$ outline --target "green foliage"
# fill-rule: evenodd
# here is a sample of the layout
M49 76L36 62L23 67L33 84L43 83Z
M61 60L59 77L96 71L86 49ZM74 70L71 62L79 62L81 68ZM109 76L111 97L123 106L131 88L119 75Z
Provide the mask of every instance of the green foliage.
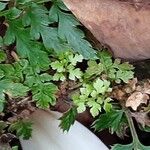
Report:
M102 70L106 73L107 77L111 80L113 80L117 83L121 83L121 81L125 82L126 83L131 79L134 77L134 72L132 71L134 68L133 66L126 62L125 63L121 63L121 60L117 59L113 62L112 56L108 53L108 52L104 51L100 53L99 52L100 63L101 63L103 67L101 67L105 70Z
M70 127L74 124L77 113L81 113L85 111L87 107L90 108L90 112L93 117L98 117L94 124L94 128L99 131L109 128L112 133L116 132L118 134L121 130L122 126L127 123L123 110L113 109L114 103L110 95L114 86L123 82L126 83L133 78L133 66L127 63L123 63L118 59L114 60L109 53L104 50L96 54L90 43L85 38L84 32L79 27L81 25L78 20L74 17L60 0L18 0L14 1L10 1L0 2L0 17L5 18L3 23L7 28L4 36L0 38L0 111L2 115L0 123L0 134L6 133L10 131L23 138L23 139L27 139L31 137L32 127L32 123L22 117L23 105L22 101L27 100L25 104L25 110L30 106L46 109L55 105L59 94L63 94L64 89L69 91L68 98L72 98L72 108L65 113L60 119L61 120L60 127L64 130L68 131ZM148 149L149 147L144 146L133 135L133 143L126 145L117 144L111 148L115 150L128 149ZM87 67L85 70L79 65L87 62ZM50 2L50 7L46 7L46 2ZM67 87L62 86L64 82L67 83ZM10 113L12 118L7 118ZM14 150L18 149L18 147L11 148ZM15 109L15 113L11 110L11 108ZM9 120L14 119L13 123ZM12 46L14 48L7 49ZM101 115L102 109L104 113Z
M122 63L117 60L113 61L110 55L105 51L103 51L99 53L99 59L95 60L91 60L87 61L88 67L85 72L85 73L78 68L76 66L78 62L83 62L83 58L82 55L74 54L70 52L61 53L61 54L54 58L54 60L51 64L52 69L57 71L56 72L53 77L53 80L58 81L63 81L68 79L76 81L78 78L81 85L80 91L75 94L73 94L72 98L74 103L77 107L78 114L79 113L81 113L86 110L86 107L90 107L90 111L93 117L96 117L101 111L102 107L107 113L111 108L112 107L111 103L112 99L107 96L111 91L112 90L111 85L111 81L113 84L113 81L119 82L123 81L126 82L130 79L133 78L133 70L132 72L133 67L130 65L126 63ZM115 78L110 77L110 72L114 74ZM119 72L122 72L119 77ZM130 77L125 75L130 74Z
M99 116L99 118L94 122L94 126L95 130L100 131L105 129L110 128L112 135L115 131L116 133L122 121L123 117L125 117L124 114L123 110L115 110L111 109L110 111L103 114Z
M83 31L78 28L80 24L75 18L72 14L62 11L67 9L63 4L63 3L59 1L53 2L51 9L48 10L43 4L45 1L36 2L32 1L16 1L16 5L0 14L2 16L6 16L6 21L9 25L5 38L5 44L8 45L16 41L17 50L22 58L28 57L33 64L35 65L41 60L35 59L33 61L33 52L35 56L40 56L44 55L46 62L46 51L41 50L37 41L41 37L43 42L42 45L48 50L52 49L57 52L61 52L71 48L71 49L80 53L86 58L96 58L95 52L88 41L84 40L84 35ZM4 9L7 3L1 3L0 7L1 6L0 10ZM58 22L58 27L51 26L51 24ZM37 51L37 53L34 52Z
M63 131L69 131L69 130L72 124L73 125L74 124L77 113L76 109L74 108L70 108L67 112L63 114L64 115L60 118L61 122L59 126L60 126Z
M37 85L35 84L32 89L33 91L33 100L37 101L36 102L37 107L45 109L45 108L49 108L49 105L55 105L56 101L55 92L56 94L57 88L54 84L50 83L46 83L44 84L37 84Z
M13 132L15 131L17 136L22 137L24 139L29 139L31 137L32 129L32 123L30 121L24 120L18 120L18 121L13 123L13 124L10 125L9 129L12 133Z
M13 21L9 21L9 27L6 33L4 41L6 45L14 43L14 42L16 38L16 43L17 51L20 56L20 57L24 58L28 58L31 65L35 70L39 72L41 68L43 70L48 69L49 65L49 61L47 53L45 52L43 47L39 42L35 42L31 41L29 37L30 37L29 30L30 29L25 29L22 27L22 23L21 20L11 20Z
M33 95L33 100L35 100L38 108L48 108L50 104L51 105L54 105L56 101L55 94L57 90L57 87L52 83L51 82L52 77L48 74L47 73L39 74L35 72L34 71L27 60L22 60L17 62L16 62L11 65L9 64L0 64L1 74L2 79L0 81L0 88L1 106L0 104L1 111L3 110L5 99L5 94L9 95L12 98L21 97L26 96L28 91L31 91ZM24 84L23 81L23 79L24 80ZM24 75L24 79L23 78Z
M98 78L94 81L95 82L84 84L83 83L83 87L80 88L80 95L79 93L74 95L73 96L72 98L74 103L77 107L78 114L79 113L81 113L86 110L86 107L90 107L90 111L93 117L97 116L103 107L107 110L105 111L109 111L111 107L111 104L109 103L111 100L112 99L108 98L106 94L111 91L110 84L110 82L106 80L102 80Z
M58 59L51 63L51 66L53 70L56 70L56 72L53 77L53 80L58 81L60 80L63 81L68 78L71 80L81 79L82 75L83 74L79 68L76 68L76 64L79 62L82 62L83 58L83 56L78 54L74 54L70 52L64 52L66 53L61 53L58 57Z
M64 7L60 9L60 3L55 2L49 14L50 20L53 22L58 22L58 35L61 39L62 41L66 41L67 43L74 51L79 53L84 56L84 58L90 59L93 58L93 59L96 58L96 54L95 53L91 47L90 43L84 39L84 34L81 30L76 27L80 25L80 24L72 14L65 13L65 12L61 10L67 10Z

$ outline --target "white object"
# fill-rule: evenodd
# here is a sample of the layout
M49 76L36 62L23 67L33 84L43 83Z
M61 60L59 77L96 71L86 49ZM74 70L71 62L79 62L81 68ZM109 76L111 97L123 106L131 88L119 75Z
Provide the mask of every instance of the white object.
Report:
M33 114L31 118L33 122L34 123L33 128L32 138L28 140L24 140L20 139L23 150L108 150L108 148L102 143L100 139L97 138L94 134L81 124L80 123L76 121L75 123L70 129L68 133L63 133L61 129L57 126L59 126L59 122L58 118L62 115L60 113L54 112L49 112L41 110L38 110Z

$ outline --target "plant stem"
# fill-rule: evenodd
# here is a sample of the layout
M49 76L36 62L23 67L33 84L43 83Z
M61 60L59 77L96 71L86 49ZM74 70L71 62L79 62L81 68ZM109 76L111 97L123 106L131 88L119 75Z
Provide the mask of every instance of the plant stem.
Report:
M133 140L134 145L134 149L136 150L137 147L138 149L138 145L139 141L137 133L134 125L133 120L130 114L129 109L128 111L126 108L125 113L129 126L130 130Z

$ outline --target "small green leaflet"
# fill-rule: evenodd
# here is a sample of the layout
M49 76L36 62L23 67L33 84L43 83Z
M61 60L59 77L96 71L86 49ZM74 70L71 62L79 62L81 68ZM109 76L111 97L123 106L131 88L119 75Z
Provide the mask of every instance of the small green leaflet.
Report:
M91 100L92 101L88 101L87 104L90 108L91 107L90 112L94 118L95 117L99 114L100 111L101 113L101 105L95 101Z
M94 122L94 126L95 130L100 131L104 129L110 128L111 129L111 133L112 133L116 132L120 124L122 119L124 116L124 112L121 110L114 110L112 109L111 111L107 112L104 114L100 115L100 117Z
M70 108L67 112L63 114L63 116L58 120L61 120L60 125L59 125L62 130L65 131L69 131L69 130L72 124L73 125L74 124L76 117L77 113L76 108Z
M81 78L82 74L81 70L78 68L74 69L70 69L69 72L69 79L71 80L75 80L76 78L79 79Z
M110 83L110 81L104 80L102 80L98 78L93 84L93 86L97 92L98 93L102 94L103 95L107 92L111 92Z
M71 64L74 66L78 63L76 62L82 62L83 60L83 56L78 54L73 55L75 56L71 55L68 56L70 57L68 57Z
M66 78L63 73L55 73L53 76L53 80L56 81L65 81Z
M14 132L15 131L18 137L22 137L22 138L27 140L28 139L31 137L32 131L32 122L31 122L27 120L18 120L18 121L13 123L13 124L10 125L9 130L9 131Z
M62 61L54 61L56 62L52 62L51 65L51 66L53 70L57 70L57 72L64 72L65 70L64 65Z
M99 64L95 61L93 61L89 60L87 64L88 64L88 67L85 74L84 73L84 78L89 78L93 76L94 74L96 76L101 74L104 70L103 64L99 63Z

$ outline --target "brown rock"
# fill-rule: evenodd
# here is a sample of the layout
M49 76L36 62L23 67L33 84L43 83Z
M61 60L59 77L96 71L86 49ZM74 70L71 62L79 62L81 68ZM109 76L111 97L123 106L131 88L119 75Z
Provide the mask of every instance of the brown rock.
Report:
M117 0L63 0L67 6L74 14L93 34L101 43L110 47L113 52L115 57L118 57L131 60L137 60L150 58L150 9L149 0Z

